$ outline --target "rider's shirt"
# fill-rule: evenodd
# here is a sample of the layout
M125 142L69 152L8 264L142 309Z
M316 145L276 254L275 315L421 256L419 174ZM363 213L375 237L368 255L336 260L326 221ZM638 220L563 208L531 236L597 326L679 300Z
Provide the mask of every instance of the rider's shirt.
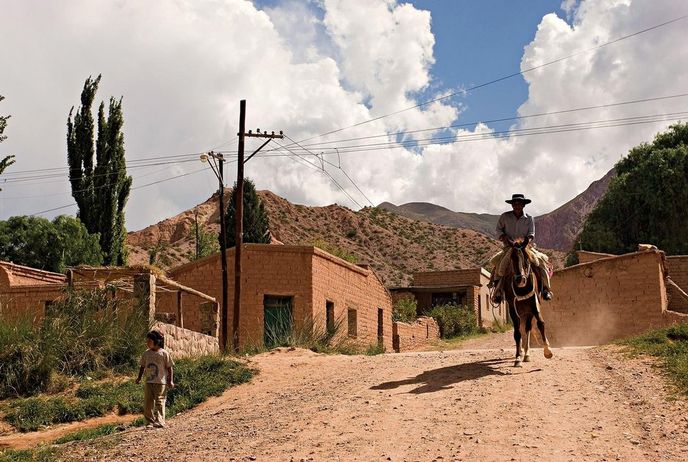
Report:
M502 214L499 219L497 224L496 231L498 236L505 234L509 239L514 240L528 236L532 239L535 235L535 229L533 217L525 213L518 219L512 210Z

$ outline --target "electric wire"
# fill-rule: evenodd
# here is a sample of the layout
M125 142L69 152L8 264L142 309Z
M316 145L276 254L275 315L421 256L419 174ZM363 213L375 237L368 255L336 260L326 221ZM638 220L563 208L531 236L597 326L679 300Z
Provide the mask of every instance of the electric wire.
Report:
M371 205L373 208L375 205L361 189L349 175L341 166L341 161L337 167L346 177L359 192ZM298 146L302 147L299 143L295 141L286 134L285 137ZM334 167L334 164L327 162L324 158L320 157L321 162L326 162ZM307 151L313 154L311 150ZM323 168L324 171L324 165Z
M587 49L581 50L538 65L493 79L467 88L460 91L454 92L435 98L392 112L375 117L347 126L338 128L324 133L300 140L301 143L314 139L327 136L392 116L417 108L421 107L462 94L463 95L478 89L521 75L558 63L576 56L594 51L622 41L660 28L688 18L688 13L681 16L606 42Z

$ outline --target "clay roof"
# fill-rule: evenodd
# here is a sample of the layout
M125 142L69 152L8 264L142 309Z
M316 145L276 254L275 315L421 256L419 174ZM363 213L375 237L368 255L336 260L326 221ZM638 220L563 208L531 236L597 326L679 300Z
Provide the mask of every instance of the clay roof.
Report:
M5 261L0 261L0 271L2 275L0 279L9 286L31 285L44 284L64 284L66 281L66 276L63 274L37 269Z

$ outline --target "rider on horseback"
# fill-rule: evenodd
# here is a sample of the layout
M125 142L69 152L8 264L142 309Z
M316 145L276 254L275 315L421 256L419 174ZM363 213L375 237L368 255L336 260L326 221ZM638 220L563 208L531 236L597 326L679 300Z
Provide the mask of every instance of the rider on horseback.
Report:
M496 287L492 299L494 303L502 303L502 287L501 280L504 274L505 264L509 261L508 256L515 243L522 242L519 246L526 249L542 284L542 298L548 301L552 299L552 295L548 270L546 265L547 256L536 250L529 244L534 240L535 233L534 220L532 216L528 215L524 212L524 206L532 201L521 194L513 194L512 199L504 201L512 205L512 211L506 212L501 215L498 221L496 230L500 241L504 244L504 248L490 260L493 266L492 278L493 276L492 286Z

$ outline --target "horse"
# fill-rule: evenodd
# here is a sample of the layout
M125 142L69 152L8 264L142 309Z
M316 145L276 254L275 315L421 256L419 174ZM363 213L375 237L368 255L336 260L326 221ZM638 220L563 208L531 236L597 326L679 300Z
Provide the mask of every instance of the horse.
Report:
M514 338L516 346L516 354L514 367L520 367L522 361L529 362L530 335L532 327L532 322L535 318L544 346L544 357L550 360L553 356L545 331L545 324L539 308L540 304L539 296L540 281L527 254L525 246L518 242L513 244L509 255L511 262L506 269L503 279L505 299L509 308L509 312L514 328Z

